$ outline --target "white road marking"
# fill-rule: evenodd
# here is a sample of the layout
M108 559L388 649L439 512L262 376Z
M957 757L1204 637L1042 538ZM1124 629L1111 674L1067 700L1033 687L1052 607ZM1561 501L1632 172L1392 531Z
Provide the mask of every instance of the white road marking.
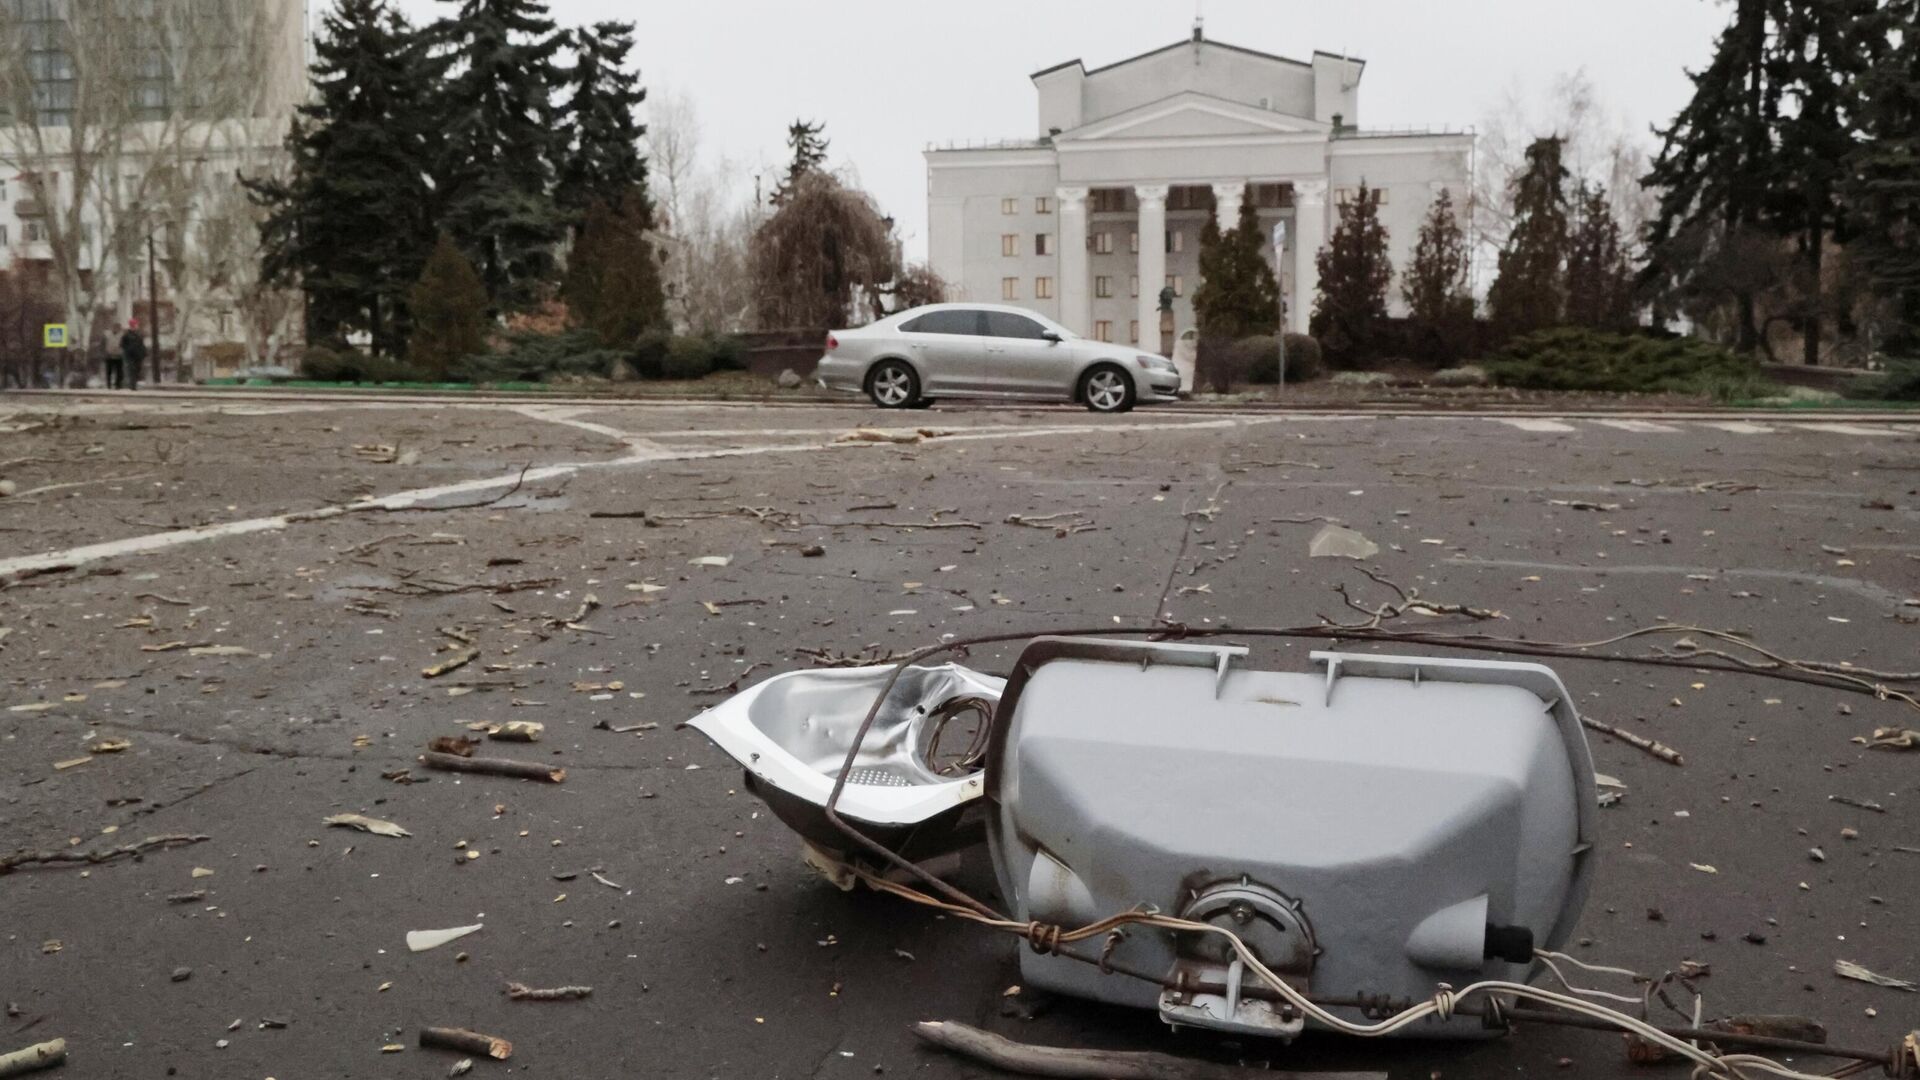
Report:
M1676 433L1682 429L1668 425L1650 421L1631 419L1596 419L1589 421L1594 424L1635 433Z
M1841 423L1800 423L1793 426L1801 430L1814 431L1860 437L1875 437L1907 433L1900 428L1896 427Z
M534 417L590 430L628 444L632 452L622 457L599 461L556 463L513 472L278 515L174 530L0 560L0 577L81 565L109 558L155 552L193 543L285 529L289 525L344 517L356 513L408 508L451 496L481 493L515 485L569 476L582 471L656 464L665 461L692 461L766 454L860 449L885 450L896 444L841 443L831 440L709 449L670 450L648 444L643 436L561 415L555 411ZM924 446L953 442L1090 434L1106 432L1210 430L1277 423L1283 417L1249 417L1199 421L1098 423L949 435L915 445Z
M1772 433L1777 429L1767 425L1744 421L1710 421L1703 422L1704 426L1731 433L1740 434L1767 434Z
M1531 418L1499 418L1499 422L1506 424L1524 431L1539 433L1568 433L1576 430L1574 426L1556 420Z

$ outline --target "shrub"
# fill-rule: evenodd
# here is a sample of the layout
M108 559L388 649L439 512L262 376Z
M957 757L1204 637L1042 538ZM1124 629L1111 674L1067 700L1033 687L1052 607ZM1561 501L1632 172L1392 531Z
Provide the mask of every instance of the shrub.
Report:
M662 364L662 376L669 379L699 379L714 371L714 354L708 338L701 337L682 337L672 339Z
M455 370L461 377L477 382L523 382L542 381L557 377L606 377L611 375L614 365L626 356L620 351L600 348L596 333L589 329L581 328L557 334L525 332L508 335L508 348L500 352L482 352L466 356L455 362Z
M307 379L325 382L405 382L422 381L425 375L416 367L394 359L366 354L350 347L339 349L317 345L308 347L302 357L299 368L301 376Z
M674 339L670 332L663 328L655 328L640 335L634 346L634 352L629 358L637 376L642 379L657 379L662 377L666 357Z
M1920 401L1920 358L1899 358L1891 361L1885 372L1877 376L1859 379L1854 386L1848 388L1847 396L1858 399L1896 401Z
M1273 385L1279 378L1279 358L1275 341L1272 337L1261 336L1243 339L1229 347L1238 357L1231 364L1238 377L1249 383L1260 385ZM1290 384L1313 380L1325 374L1324 360L1317 340L1308 335L1289 333L1285 335L1286 354L1285 361L1285 380Z
M1529 389L1639 393L1709 394L1718 389L1722 393L1758 384L1758 364L1710 343L1693 338L1660 339L1644 335L1601 332L1583 328L1559 327L1517 337L1483 364L1497 385Z

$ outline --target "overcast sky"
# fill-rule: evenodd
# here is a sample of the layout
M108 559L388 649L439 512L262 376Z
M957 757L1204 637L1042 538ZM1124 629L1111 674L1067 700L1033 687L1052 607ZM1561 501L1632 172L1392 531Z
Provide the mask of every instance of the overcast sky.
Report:
M825 122L834 166L853 166L863 184L898 221L910 258L925 256L925 149L927 143L1037 135L1032 72L1077 57L1096 67L1186 38L1196 12L1195 0L721 0L636 4L631 0L550 0L554 17L568 26L604 19L639 19L636 60L647 88L673 87L692 96L702 121L704 158L735 160L747 191L755 168L776 168L785 159L784 130L796 116ZM1691 0L1203 0L1206 34L1212 39L1306 60L1314 49L1347 53L1368 61L1359 93L1362 125L1473 126L1510 85L1541 94L1557 74L1583 68L1615 114L1638 130L1667 121L1689 94L1684 69L1703 67L1728 11L1722 2ZM431 18L450 7L444 0L398 0L414 18Z

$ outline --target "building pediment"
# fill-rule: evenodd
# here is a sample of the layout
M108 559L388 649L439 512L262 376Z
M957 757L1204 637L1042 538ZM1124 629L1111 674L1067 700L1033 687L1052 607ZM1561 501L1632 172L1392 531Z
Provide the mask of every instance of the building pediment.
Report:
M1070 142L1095 142L1140 139L1168 139L1188 137L1251 137L1281 135L1319 135L1330 131L1330 125L1304 117L1290 115L1197 92L1188 91L1152 102L1086 124L1055 137L1056 144Z

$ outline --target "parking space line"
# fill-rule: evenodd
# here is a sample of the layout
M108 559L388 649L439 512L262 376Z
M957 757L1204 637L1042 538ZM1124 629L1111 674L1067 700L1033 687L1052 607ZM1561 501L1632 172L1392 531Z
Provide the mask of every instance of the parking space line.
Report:
M1527 432L1542 433L1570 433L1577 430L1574 426L1557 420L1536 418L1495 418L1500 422Z

